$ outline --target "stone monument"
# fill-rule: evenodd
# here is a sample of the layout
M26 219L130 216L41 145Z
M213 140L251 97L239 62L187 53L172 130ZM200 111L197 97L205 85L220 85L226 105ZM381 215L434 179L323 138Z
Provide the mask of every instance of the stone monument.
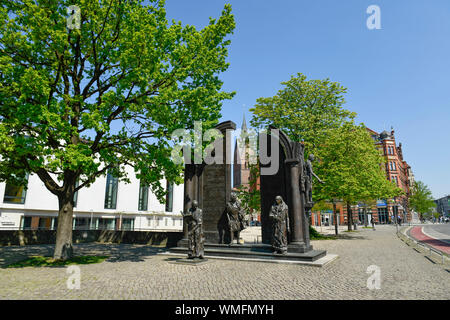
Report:
M287 235L289 232L289 225L288 206L284 202L281 196L277 196L274 204L271 209L269 216L273 221L272 246L275 253L286 254L287 252L287 246L288 244Z
M183 213L183 218L184 222L187 226L188 234L188 258L191 259L197 258L202 259L204 258L204 247L203 224L203 217L202 210L198 206L198 202L193 199L191 208L186 212Z
M227 230L229 234L229 244L232 244L234 239L236 239L238 245L240 242L240 232L245 229L244 217L244 213L240 203L235 192L232 192L230 196L230 200L227 204L225 211L226 218L227 222Z
M222 133L223 138L215 141L214 151L222 154L223 163L205 164L185 164L184 203L185 213L192 205L193 199L198 199L198 206L202 209L204 234L205 238L204 249L205 256L214 256L253 259L275 259L295 261L313 262L325 256L327 251L319 250L313 250L309 238L309 226L306 214L307 210L305 192L309 185L305 185L307 180L302 143L292 141L280 130L276 136L271 136L267 149L267 156L272 152L270 144L274 143L274 149L278 146L279 165L275 173L260 176L261 207L262 239L263 243L256 243L232 244L233 237L238 237L243 227L243 222L240 217L240 208L231 190L231 133L237 126L231 121L227 121L215 126ZM188 252L188 240L190 236L190 228L186 220L183 227L184 237L170 252L179 254ZM260 163L260 169L271 165ZM272 202L277 197L276 205ZM277 253L273 254L273 247Z

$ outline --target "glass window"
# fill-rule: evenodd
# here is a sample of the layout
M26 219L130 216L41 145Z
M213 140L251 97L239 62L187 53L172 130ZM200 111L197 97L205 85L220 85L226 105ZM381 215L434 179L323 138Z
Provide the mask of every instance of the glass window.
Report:
M51 230L56 230L57 228L57 222L58 218L56 217L54 218L52 218L51 226Z
M173 210L173 184L167 181L167 187L166 202L166 206L165 211L168 212L172 212Z
M378 208L378 222L384 224L388 223L389 221L388 215L387 208Z
M108 171L106 184L105 199L105 204L104 208L107 209L116 209L117 199L118 182L118 178L113 177Z
M24 204L25 203L26 195L26 191L25 186L18 186L8 183L6 183L5 191L4 196L3 202L6 203ZM27 173L26 179L28 180L28 175Z
M74 229L77 230L89 230L89 218L75 218L75 224Z
M138 210L141 211L147 211L148 209L148 192L149 188L147 185L140 183L139 195Z
M22 228L23 230L27 230L31 229L31 225L32 217L28 216L26 217L22 217Z
M363 208L359 208L358 217L360 223L363 224L364 224L365 220L364 210Z
M101 230L114 230L115 228L115 219L113 218L99 218L98 221L98 229Z
M134 230L134 218L125 218L123 219L122 220L122 230Z

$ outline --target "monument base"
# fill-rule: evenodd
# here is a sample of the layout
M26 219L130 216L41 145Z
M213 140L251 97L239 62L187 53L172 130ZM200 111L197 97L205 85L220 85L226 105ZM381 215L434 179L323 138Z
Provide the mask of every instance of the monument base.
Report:
M292 243L288 244L288 253L305 253L310 251L314 249L313 248L312 245L306 245L305 243L301 242L299 243Z
M204 258L202 259L196 258L192 259L186 258L181 258L169 262L169 263L176 264L180 264L196 266L202 265L208 262L208 259Z
M263 244L220 244L206 243L204 247L204 255L209 257L238 258L242 258L259 260L263 259L270 260L277 260L298 261L313 262L325 256L327 251L323 250L311 250L303 252L290 252L288 247L288 252L285 254L274 253L271 245ZM180 246L168 249L170 253L183 254L187 255L188 251L186 246Z

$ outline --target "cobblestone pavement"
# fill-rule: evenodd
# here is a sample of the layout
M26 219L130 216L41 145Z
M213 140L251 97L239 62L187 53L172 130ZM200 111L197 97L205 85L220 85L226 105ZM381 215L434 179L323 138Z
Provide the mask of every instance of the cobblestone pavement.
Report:
M75 246L76 254L106 254L111 257L103 263L88 265L81 265L81 288L69 290L65 284L69 276L63 267L56 267L4 269L4 265L32 254L51 254L53 246L0 247L0 299L222 299L450 299L450 266L433 263L422 254L415 251L397 238L394 226L377 226L376 231L367 229L345 234L345 239L313 241L314 249L325 249L329 252L339 254L338 259L322 268L298 265L209 259L206 264L199 266L180 265L168 263L175 258L156 254L163 249L150 248L140 245L120 245L84 244ZM381 288L377 290L369 290L366 285L369 275L366 271L369 265L377 265L381 271Z

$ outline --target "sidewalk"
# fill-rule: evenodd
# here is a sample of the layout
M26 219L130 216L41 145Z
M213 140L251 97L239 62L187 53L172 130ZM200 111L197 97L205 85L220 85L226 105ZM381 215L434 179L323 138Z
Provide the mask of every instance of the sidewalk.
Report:
M335 235L335 226L333 225L331 226L312 226L315 230L324 235ZM338 233L340 234L343 232L348 230L348 226L346 225L342 225L338 226ZM363 225L358 225L357 227L357 231L361 229L362 229ZM363 230L369 230L365 228L364 228ZM353 227L352 225L352 229L353 231Z
M262 240L261 235L261 226L251 226L241 231L240 236L242 240L246 243L261 243ZM313 226L313 228L320 233L324 235L335 235L335 229L334 225L332 226ZM340 234L348 229L347 225L339 225L338 228L338 233ZM358 225L356 230L369 230L362 225ZM353 231L353 226L352 229ZM371 230L371 226L370 227Z

